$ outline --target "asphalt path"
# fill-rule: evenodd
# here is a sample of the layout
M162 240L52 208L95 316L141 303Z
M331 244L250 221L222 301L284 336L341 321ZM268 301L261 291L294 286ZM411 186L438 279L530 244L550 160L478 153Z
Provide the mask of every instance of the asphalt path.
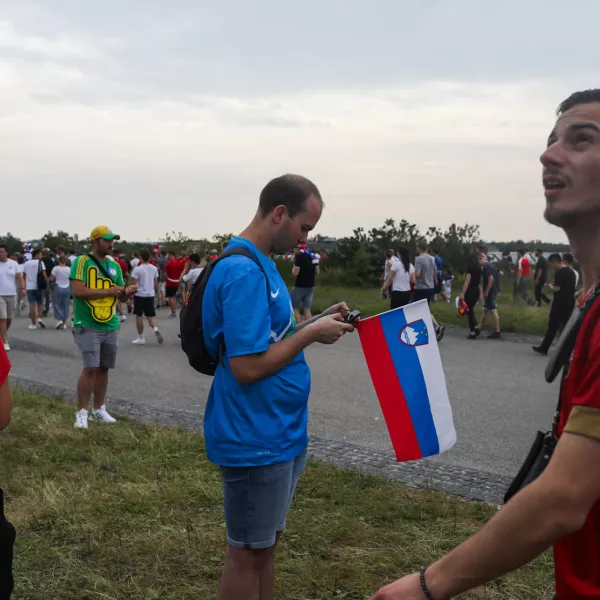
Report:
M518 338L494 341L481 338L475 341L467 340L462 329L448 332L440 347L459 441L454 448L433 460L504 475L512 475L520 465L537 430L550 424L556 402L557 387L546 383L543 378L545 360L532 352L530 340ZM370 378L357 335L352 333L333 346L314 345L305 352L312 371L312 392L310 400L310 434L324 439L345 442L392 454L391 443ZM159 326L165 338L165 344L160 347L146 324L147 343L144 347L130 344L136 335L134 319L131 315L121 327L117 369L111 371L108 396L142 404L171 407L203 412L212 379L196 373L188 364L177 339L178 319L167 319L167 311L158 311ZM48 317L46 330L28 330L29 320L23 317L16 319L9 333L11 348L10 356L14 376L59 388L74 389L81 367L81 359L70 330L58 331L54 329L54 321Z

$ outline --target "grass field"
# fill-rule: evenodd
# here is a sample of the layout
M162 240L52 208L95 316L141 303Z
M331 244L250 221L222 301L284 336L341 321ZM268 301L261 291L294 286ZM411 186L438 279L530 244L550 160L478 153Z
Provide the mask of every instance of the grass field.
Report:
M315 291L314 313L319 312L339 301L345 300L352 309L357 308L362 312L363 316L369 316L381 313L389 309L389 301L382 301L379 297L379 289L346 288L342 287L332 287L317 284ZM540 335L544 334L548 321L549 310L545 305L541 308L526 306L524 302L517 306L513 306L512 292L501 292L498 298L498 312L500 316L502 331ZM448 304L440 301L431 305L431 311L442 324L460 327L468 327L467 317L459 317L453 300L460 292L460 283L454 285L452 303ZM476 318L481 319L483 307L479 303L475 308ZM488 318L488 329L492 330L492 320Z
M123 420L113 427L91 423L89 432L73 430L73 409L60 402L17 391L13 425L0 435L0 482L6 493L8 517L17 527L15 600L160 600L214 599L224 552L224 531L219 473L206 459L201 435ZM493 507L410 487L311 461L301 481L278 555L277 596L278 600L333 599L357 600L367 598L382 584L429 563L476 531L496 511ZM464 598L530 600L551 597L552 580L551 556L547 554L536 562Z

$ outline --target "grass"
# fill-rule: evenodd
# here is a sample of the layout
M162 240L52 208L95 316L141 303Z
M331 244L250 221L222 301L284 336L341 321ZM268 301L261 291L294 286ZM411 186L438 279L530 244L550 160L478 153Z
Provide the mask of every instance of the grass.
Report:
M60 401L16 391L13 425L0 435L0 481L7 497L7 514L17 529L15 599L39 600L175 600L215 598L224 552L224 534L220 480L217 469L207 461L201 435L121 419L115 427L91 423L87 433L73 429L73 409ZM277 599L336 599L355 600L367 598L382 584L429 563L476 531L496 511L493 507L423 490L416 490L383 479L310 461L301 481L277 557ZM551 596L552 564L548 553L532 564L464 598L535 600Z
M315 314L337 302L344 300L352 309L357 308L362 312L363 317L378 314L389 309L389 300L385 301L379 300L380 289L349 288L321 285L317 282L315 289L315 301L313 310ZM518 306L513 306L512 291L499 293L498 302L498 311L500 318L502 331L539 335L543 335L547 326L549 310L545 305L541 308L527 306L522 302ZM431 311L441 324L467 328L468 324L467 318L458 315L454 302L455 297L460 293L460 284L456 283L453 289L452 303L448 304L440 301L431 305ZM483 307L478 303L475 308L476 318L481 319ZM492 321L489 317L487 328L492 330ZM510 287L505 285L506 290Z

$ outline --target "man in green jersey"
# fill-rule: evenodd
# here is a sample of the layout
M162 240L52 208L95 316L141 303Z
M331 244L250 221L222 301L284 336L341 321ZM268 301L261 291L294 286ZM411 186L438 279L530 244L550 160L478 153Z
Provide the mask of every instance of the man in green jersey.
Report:
M83 356L83 368L77 384L78 406L75 423L75 428L88 429L88 409L92 392L95 397L91 417L105 423L113 423L117 421L107 412L105 405L105 396L108 383L108 370L115 367L118 344L119 319L115 312L116 303L121 295L133 296L137 290L136 286L126 287L120 266L112 257L114 240L121 238L105 226L98 226L91 232L92 253L77 257L72 263L70 275L74 300L74 311L73 334L75 341Z

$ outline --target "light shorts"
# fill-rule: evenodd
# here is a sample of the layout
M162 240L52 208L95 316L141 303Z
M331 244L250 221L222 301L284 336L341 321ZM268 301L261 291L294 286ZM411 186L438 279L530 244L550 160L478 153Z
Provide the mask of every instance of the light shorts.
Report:
M118 347L118 330L107 331L83 327L74 327L72 331L75 342L82 354L84 368L98 368L113 369L116 364L116 359Z
M285 530L287 514L291 505L299 478L306 465L306 450L297 457L287 462L258 467L221 467L224 496L224 507L227 532L227 541L230 546L240 549L255 550L270 548L275 544L277 533Z
M161 293L165 293L166 291L166 282L159 282L158 285L158 292Z
M300 305L305 310L310 310L312 306L314 298L314 287L310 288L294 287L291 292L292 308L297 309Z
M7 319L11 320L14 318L14 314L16 303L16 296L0 296L0 319Z

